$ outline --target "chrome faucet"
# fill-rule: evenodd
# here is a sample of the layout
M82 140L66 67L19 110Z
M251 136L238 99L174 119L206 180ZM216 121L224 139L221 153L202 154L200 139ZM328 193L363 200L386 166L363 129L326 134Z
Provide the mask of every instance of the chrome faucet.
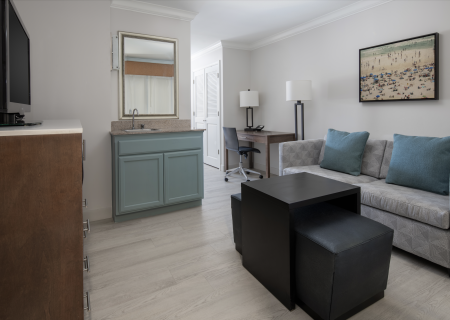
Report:
M132 130L136 129L135 128L134 119L135 121L134 115L136 110L137 115L139 115L139 113L137 109L136 108L133 110L132 119Z

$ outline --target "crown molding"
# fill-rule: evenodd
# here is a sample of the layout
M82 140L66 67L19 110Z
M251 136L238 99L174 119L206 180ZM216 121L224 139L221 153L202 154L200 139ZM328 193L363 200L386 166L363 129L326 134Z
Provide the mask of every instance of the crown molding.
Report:
M140 1L132 0L112 0L110 7L112 8L131 11L136 12L153 15L169 18L186 21L192 21L198 13L179 9L158 5L152 3Z
M222 40L211 46L201 50L192 56L192 60L193 60L220 47L251 51L274 43L297 35L325 25L353 15L373 8L393 1L395 0L359 0L357 2L332 12L297 26L261 40L249 44L227 41Z
M249 45L245 43L241 43L228 41L223 41L222 39L222 47L227 48L243 50L252 50L252 47Z
M271 44L280 41L325 25L353 15L373 8L393 1L394 0L359 0L357 2L319 17L297 26L261 40L249 44L250 50L254 50Z
M222 41L220 41L216 43L197 52L195 54L191 56L191 60L195 60L204 55L215 50L223 47L222 45Z
M250 46L246 44L234 42L227 41L223 41L223 40L216 43L197 52L193 55L191 56L191 60L195 60L204 55L217 49L222 48L227 48L243 50L252 50Z

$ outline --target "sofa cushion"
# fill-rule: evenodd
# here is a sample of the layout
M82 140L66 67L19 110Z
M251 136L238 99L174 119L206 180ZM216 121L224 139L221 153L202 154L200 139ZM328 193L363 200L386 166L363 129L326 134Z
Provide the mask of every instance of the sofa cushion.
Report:
M368 140L364 152L362 162L361 170L361 174L372 176L372 177L379 178L380 172L381 167L386 146L386 140Z
M344 173L339 172L322 168L318 165L312 165L310 166L306 166L290 167L283 170L284 175L306 172L328 178L336 180L342 182L350 184L368 183L370 182L377 181L377 179L369 176L363 175L355 176Z
M327 135L325 135L324 140L324 142L321 148L321 150L319 156L319 163L318 161L319 165L320 165L324 157L325 147Z
M393 141L387 141L385 150L384 154L381 168L379 178L381 179L385 179L387 176L390 163L392 155L393 147Z
M361 203L365 205L393 213L434 226L444 229L449 229L449 224L450 213L449 206L449 196L439 195L434 193L386 183L385 180L379 180L375 182L357 185L361 187Z
M364 151L361 169L361 174L369 175L376 178L380 178L381 172L382 163L384 163L384 157L387 140L372 140L368 139ZM320 165L324 157L325 143L321 147L319 158L319 163ZM389 154L389 158L387 162L387 169L389 167L390 157L392 153L392 146ZM386 172L382 178L386 178L387 172L386 168ZM326 141L326 135L324 139Z
M361 132L355 132L351 133L332 129L328 129L327 139L325 143L325 149L324 158L320 164L321 167L327 169L347 173L356 176L360 175L363 155L364 151L369 135L369 133L365 131Z
M450 136L442 138L418 136L410 136L394 134L394 147L387 177L386 178L386 183L390 183L436 193L443 195L449 195L450 156Z

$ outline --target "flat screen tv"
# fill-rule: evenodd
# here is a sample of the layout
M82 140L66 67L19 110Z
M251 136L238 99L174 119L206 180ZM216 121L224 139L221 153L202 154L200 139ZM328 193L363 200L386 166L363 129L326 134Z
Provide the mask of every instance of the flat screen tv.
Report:
M0 23L1 27L0 54L0 81L0 113L17 113L30 112L31 97L30 92L30 37L22 21L12 0L0 0Z

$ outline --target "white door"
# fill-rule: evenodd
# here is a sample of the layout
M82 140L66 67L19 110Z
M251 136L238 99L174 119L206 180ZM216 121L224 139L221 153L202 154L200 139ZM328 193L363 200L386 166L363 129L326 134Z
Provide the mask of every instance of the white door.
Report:
M205 96L205 88L204 73L204 69L194 72L193 77L194 82L193 83L194 90L193 91L193 114L194 118L195 128L200 129L206 129L206 126L201 126L206 124L205 115L205 102L204 104Z
M205 74L206 100L205 98L206 106L206 133L207 131L206 140L206 148L204 156L206 164L219 168L220 164L220 123L219 119L220 105L220 85L219 64L214 65L205 69Z
M214 65L194 72L193 76L194 82L193 84L194 88L193 93L194 97L193 102L193 112L195 128L200 129L206 129L204 136L204 163L219 168L220 166L220 80L220 75L219 64Z

